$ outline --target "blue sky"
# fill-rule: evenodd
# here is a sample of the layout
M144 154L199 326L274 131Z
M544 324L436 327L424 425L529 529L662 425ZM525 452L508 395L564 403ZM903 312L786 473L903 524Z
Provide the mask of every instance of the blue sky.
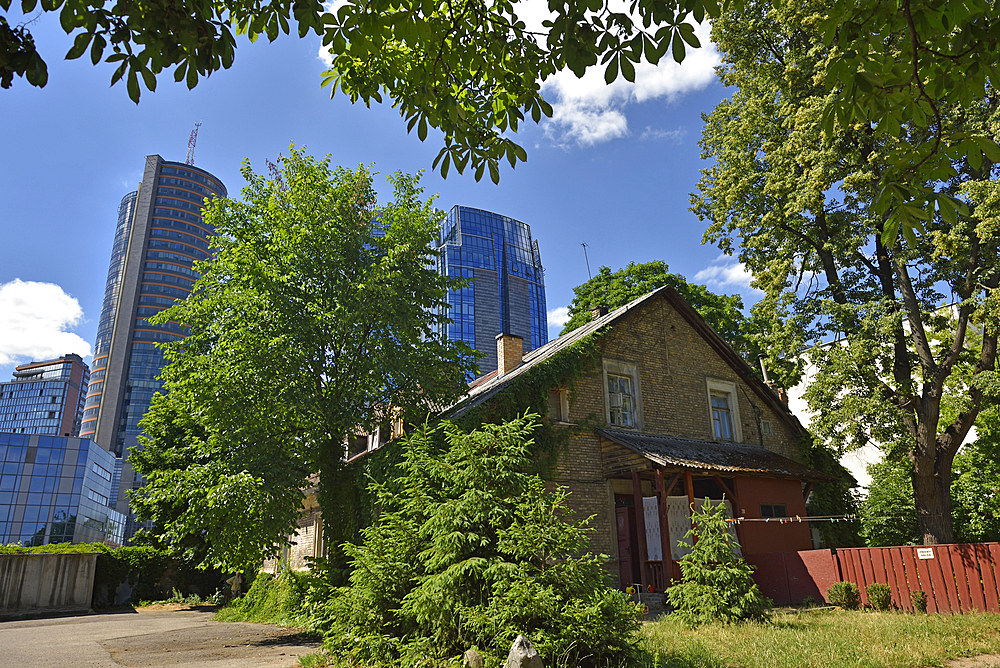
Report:
M49 85L39 90L18 79L10 90L0 90L0 158L0 379L8 379L14 364L67 352L88 353L96 332L119 200L140 182L145 156L156 152L168 160L183 161L193 123L202 121L194 163L221 177L234 197L243 186L239 163L247 157L258 172L293 142L314 154L332 154L335 165L373 164L379 172L427 170L422 183L443 210L459 204L492 210L527 222L540 245L550 312L570 304L573 287L588 279L581 242L587 242L591 267L619 268L631 261L665 260L673 270L723 293L741 292L748 303L755 298L740 267L713 247L701 245L703 225L687 208L703 163L699 157L700 116L727 95L711 71L718 57L708 48L679 67L669 63L639 69L636 85L605 86L598 71L583 80L561 75L545 89L556 110L556 120L523 126L518 139L529 151L528 163L503 171L500 185L452 172L446 181L429 170L440 145L435 134L421 143L390 106L357 106L320 88L319 39L283 36L276 42L239 43L234 67L203 80L193 91L161 74L158 91L144 94L138 107L129 100L123 85L108 87L113 67L60 59L71 43L50 14L30 26L49 68ZM383 177L377 177L380 192L389 193Z

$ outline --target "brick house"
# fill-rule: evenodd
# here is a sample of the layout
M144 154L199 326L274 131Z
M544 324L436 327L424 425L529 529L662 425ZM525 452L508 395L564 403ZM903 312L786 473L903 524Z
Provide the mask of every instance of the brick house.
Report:
M774 523L750 522L732 526L744 556L813 549L809 523L793 521L806 515L806 502L813 485L835 479L802 463L807 433L780 399L672 288L664 286L610 313L596 315L590 323L522 356L519 336L497 336L499 368L475 380L466 397L441 415L469 428L484 420L504 419L538 405L527 397L542 381L547 398L547 427L565 434L549 478L571 491L568 502L580 518L592 517L591 549L612 558L612 570L622 586L635 583L662 591L680 573L677 562L687 551L678 545L690 527L690 504L707 498L726 505L731 517L776 519ZM325 542L315 488L305 490L300 527L281 556L294 569L306 568L306 556L322 556ZM390 439L374 434L348 443L348 467L361 466ZM279 561L269 559L263 570L273 571ZM402 434L394 425L391 438ZM576 354L586 345L589 353ZM565 372L552 374L561 365Z
M467 397L442 416L460 421L489 413L490 403L516 402L535 377L551 378L546 371L576 348L589 342L593 351L572 381L549 388L548 417L552 430L569 429L569 437L559 451L551 480L571 491L568 501L580 517L592 517L592 549L615 560L620 584L639 583L662 591L670 577L680 577L677 562L687 551L678 544L690 527L690 504L707 498L726 504L731 517L773 518L777 521L732 524L744 555L811 550L813 542L808 523L795 520L806 515L806 501L814 483L836 480L801 463L808 434L773 389L760 381L746 364L672 288L664 286L608 314L597 313L590 323L522 356L518 336L497 336L499 369L475 381Z

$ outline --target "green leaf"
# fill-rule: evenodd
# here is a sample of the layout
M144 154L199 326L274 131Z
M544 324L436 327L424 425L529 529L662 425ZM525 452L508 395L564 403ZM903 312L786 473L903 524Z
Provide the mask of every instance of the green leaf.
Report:
M127 88L129 97L134 103L138 104L140 97L140 91L137 77L134 69L129 68L127 79Z
M696 35L695 32L694 26L688 23L682 23L679 28L679 33L685 42L694 48L700 48L701 44Z
M151 71L147 68L141 68L140 70L145 84L148 90L155 91L156 87L156 78Z
M101 60L106 43L105 38L101 35L95 35L91 49L91 56L92 64L96 65Z
M682 63L685 57L685 48L683 39L679 37L679 33L674 33L672 40L672 55L675 62Z
M618 56L612 57L605 70L605 80L607 84L611 84L618 77Z
M620 63L621 70L623 77L630 82L635 82L635 68L631 61L627 58L621 58Z
M65 57L66 59L71 60L78 58L85 52L90 44L92 34L88 33L81 33L75 38L73 47L68 51Z

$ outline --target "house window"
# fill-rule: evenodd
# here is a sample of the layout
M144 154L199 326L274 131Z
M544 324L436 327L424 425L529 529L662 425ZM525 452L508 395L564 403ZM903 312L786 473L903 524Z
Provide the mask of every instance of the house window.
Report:
M550 391L548 395L548 414L550 419L554 422L569 422L568 391L561 388Z
M707 395L712 437L716 440L742 442L742 434L736 384L730 381L707 378Z
M761 430L764 435L768 435L772 434L772 426L771 422L767 420L763 420L761 423Z
M609 360L603 360L603 369L607 425L627 429L642 429L642 404L637 365L628 363Z
M788 517L785 504L760 504L760 514L761 518L784 518Z
M713 432L716 439L723 440L733 440L732 418L729 401L729 395L712 391L710 398L712 409Z
M631 377L608 374L609 420L610 425L635 428L635 404Z

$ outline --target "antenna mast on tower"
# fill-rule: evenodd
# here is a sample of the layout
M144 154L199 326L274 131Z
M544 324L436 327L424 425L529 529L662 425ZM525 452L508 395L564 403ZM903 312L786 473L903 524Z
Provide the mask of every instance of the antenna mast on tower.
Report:
M202 121L198 121L191 133L189 138L186 164L193 165L194 163L195 150L199 128L202 124Z

